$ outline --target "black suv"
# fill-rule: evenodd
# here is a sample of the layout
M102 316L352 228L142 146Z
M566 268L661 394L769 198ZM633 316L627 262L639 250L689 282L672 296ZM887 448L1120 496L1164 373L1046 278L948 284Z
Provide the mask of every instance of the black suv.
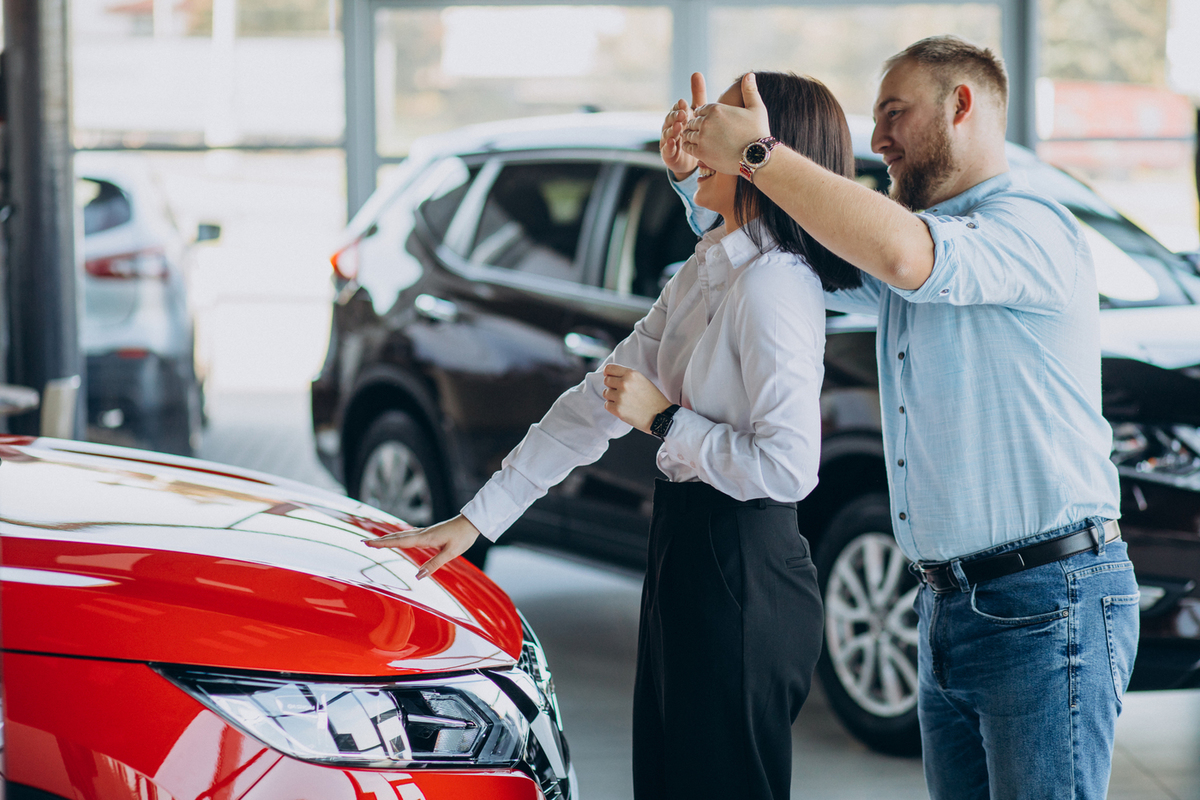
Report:
M333 257L338 290L326 364L311 388L318 455L352 495L420 526L448 517L469 499L558 395L581 380L631 329L696 243L657 154L658 116L603 114L516 121L466 129L423 142L351 221L343 248ZM1187 260L1168 251L1081 184L1038 161L1028 150L1011 147L1010 164L1077 214L1090 238L1100 282L1105 360L1105 412L1115 428L1114 458L1122 475L1123 528L1142 584L1142 640L1133 682L1139 688L1200 687L1200 383L1200 278ZM820 483L800 508L805 532L814 544L826 605L826 645L819 670L834 710L853 733L872 747L897 754L917 751L915 583L891 534L878 402L874 318L830 314L826 350ZM520 519L503 541L522 541L640 570L644 565L657 440L635 431L615 441L598 463L578 469ZM861 181L882 190L888 180L882 162L867 150L869 122L855 119Z

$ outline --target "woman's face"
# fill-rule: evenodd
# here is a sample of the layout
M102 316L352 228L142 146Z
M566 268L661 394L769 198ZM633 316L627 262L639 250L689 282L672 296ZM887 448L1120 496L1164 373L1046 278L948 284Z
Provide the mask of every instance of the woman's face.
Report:
M725 221L727 230L732 232L747 220L735 220L734 200L737 183L741 179L739 175L729 175L716 172L700 161L698 168L699 183L694 199L698 205L721 214ZM735 82L718 99L718 103L739 107L744 107L741 93L740 82Z

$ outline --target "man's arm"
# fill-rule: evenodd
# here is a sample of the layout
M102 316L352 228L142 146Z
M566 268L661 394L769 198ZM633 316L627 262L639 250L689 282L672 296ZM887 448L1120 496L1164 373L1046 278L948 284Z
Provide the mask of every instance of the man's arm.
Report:
M934 262L934 244L927 226L919 218L882 194L829 171L800 154L781 146L774 149L769 162L755 173L754 184L824 246L853 265L884 282L903 290L918 289L931 274ZM770 135L767 111L757 91L753 73L746 74L742 86L745 109L719 104L705 106L683 133L685 151L722 173L737 174L742 150L747 143Z

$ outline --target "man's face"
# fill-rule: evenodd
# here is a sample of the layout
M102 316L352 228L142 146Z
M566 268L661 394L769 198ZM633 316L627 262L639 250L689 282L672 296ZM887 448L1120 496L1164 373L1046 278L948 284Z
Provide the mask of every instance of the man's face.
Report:
M885 75L881 83L874 114L876 125L872 139L872 150L882 155L891 178L890 196L907 207L916 210L929 207L938 195L939 190L954 172L956 161L950 137L946 106L937 83L925 68L911 62L899 62Z

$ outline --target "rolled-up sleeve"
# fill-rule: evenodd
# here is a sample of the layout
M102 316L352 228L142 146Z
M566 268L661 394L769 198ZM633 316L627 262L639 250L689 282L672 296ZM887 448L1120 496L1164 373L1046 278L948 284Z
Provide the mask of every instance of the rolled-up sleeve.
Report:
M816 486L821 432L819 395L823 377L824 307L819 283L798 277L794 265L773 270L763 269L745 275L737 282L733 321L745 390L750 402L752 431L739 431L729 424L715 422L687 409L679 410L663 446L667 456L692 466L701 480L737 500L768 497L785 502L801 501Z
M1055 313L1067 307L1073 298L1081 266L1087 262L1087 245L1077 222L1069 211L1050 200L1031 194L1010 194L978 204L968 216L940 216L929 212L916 215L927 224L935 246L934 267L923 285L913 291L890 287L892 291L913 303L946 303L954 305L997 305L1035 313Z
M657 355L667 316L668 296L673 287L669 283L650 311L602 363L581 382L560 396L539 422L531 426L525 437L503 461L500 468L460 512L487 538L494 541L516 521L530 505L567 476L575 467L596 461L607 449L609 440L627 433L632 428L604 409L603 370L607 364L616 363L638 370L657 384Z

